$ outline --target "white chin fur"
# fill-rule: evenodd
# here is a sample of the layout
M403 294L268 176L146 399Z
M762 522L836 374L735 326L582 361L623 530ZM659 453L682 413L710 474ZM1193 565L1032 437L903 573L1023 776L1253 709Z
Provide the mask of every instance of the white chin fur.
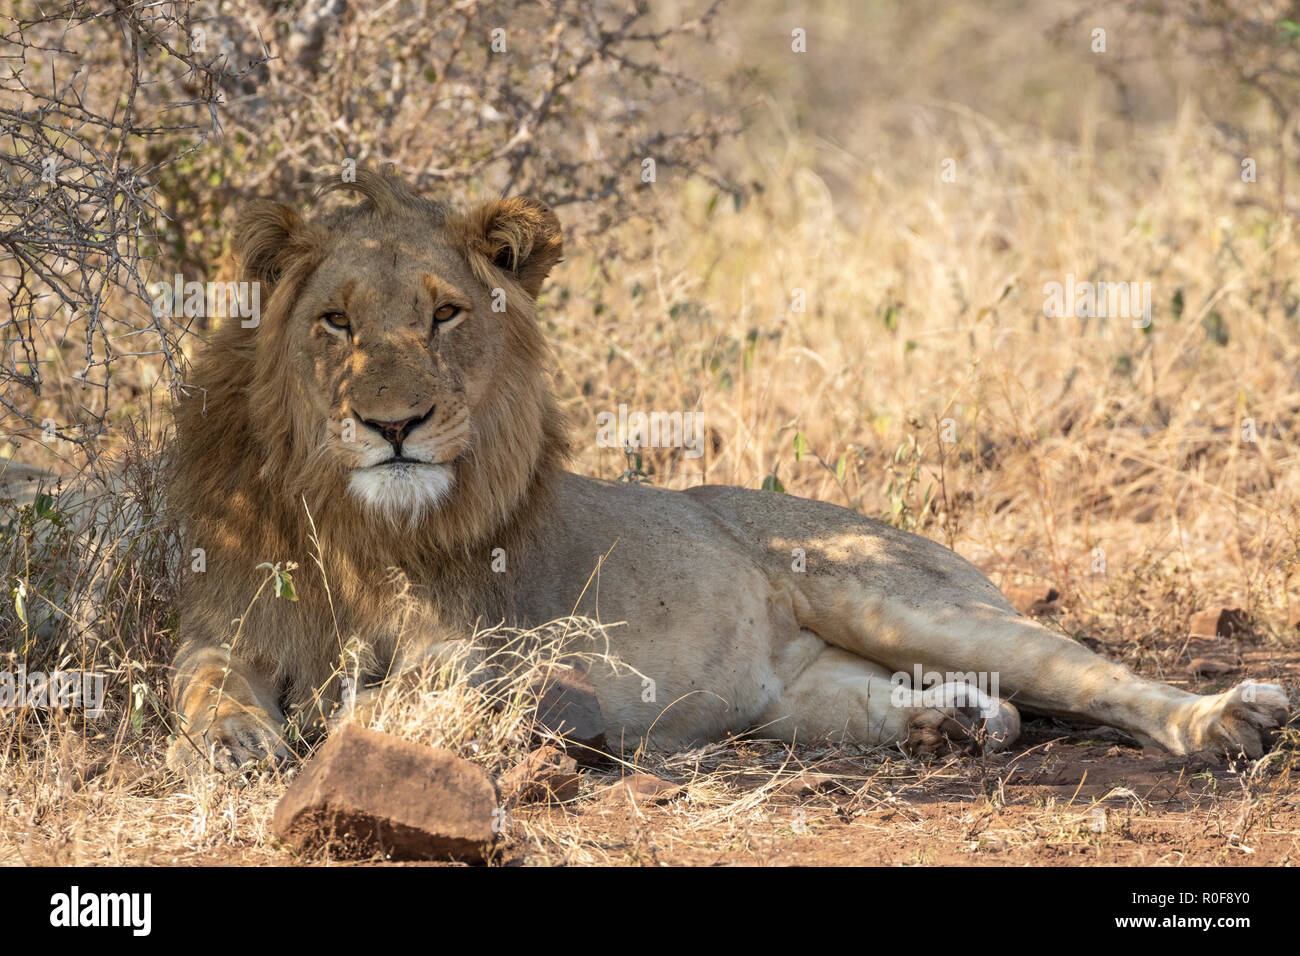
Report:
M453 484L453 475L450 466L439 464L398 463L355 470L350 475L349 492L366 507L378 513L395 525L404 523L413 527L426 513L435 509L448 494Z

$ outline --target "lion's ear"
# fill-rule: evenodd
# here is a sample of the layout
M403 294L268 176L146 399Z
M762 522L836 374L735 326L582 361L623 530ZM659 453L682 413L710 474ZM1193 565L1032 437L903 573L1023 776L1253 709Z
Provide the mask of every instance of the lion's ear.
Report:
M234 229L233 244L242 280L261 282L267 293L275 287L283 272L290 253L294 251L294 239L301 234L304 225L297 213L287 205L267 200L256 200L248 205L241 214Z
M561 259L563 248L561 224L555 213L543 203L522 196L486 202L469 216L467 243L472 250L483 255L495 266L513 276L534 299L551 268Z

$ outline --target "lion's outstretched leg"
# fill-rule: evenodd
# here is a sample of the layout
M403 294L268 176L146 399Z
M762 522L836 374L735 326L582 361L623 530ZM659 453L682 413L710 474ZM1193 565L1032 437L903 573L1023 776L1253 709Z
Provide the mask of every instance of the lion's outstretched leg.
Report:
M759 558L775 588L791 596L796 622L826 642L895 671L954 673L1023 709L1113 725L1179 754L1208 749L1258 756L1288 713L1288 700L1279 685L1246 683L1220 695L1201 696L1145 679L1021 615L977 567L936 542L831 505L777 494L704 486L687 492Z
M190 644L178 654L172 685L178 721L177 738L168 756L169 763L178 768L204 769L213 768L225 772L235 771L246 764L270 757L283 758L290 754L283 738L285 719L269 682L247 664L232 660L225 649L213 646Z
M1000 748L1012 742L1020 730L1016 708L981 693L975 686L947 684L920 698L912 694L910 684L899 684L888 670L842 649L827 647L784 691L763 716L764 731L787 741L805 741L821 737L869 746L901 745L907 752L919 755L953 749Z
M1267 749L1268 735L1285 721L1289 705L1284 691L1278 685L1247 682L1223 694L1202 696L1137 676L1123 666L1103 658L1074 641L1012 611L984 605L938 610L872 604L861 606L852 637L854 648L901 670L918 665L939 672L974 673L997 681L998 693L1025 710L1113 725L1180 755L1207 749L1258 757Z

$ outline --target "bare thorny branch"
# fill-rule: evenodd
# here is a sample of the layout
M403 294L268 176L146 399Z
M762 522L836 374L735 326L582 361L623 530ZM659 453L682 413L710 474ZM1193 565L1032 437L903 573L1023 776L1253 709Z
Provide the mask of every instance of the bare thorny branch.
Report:
M661 23L648 3L481 0L308 0L283 6L258 0L115 0L111 7L70 0L52 10L21 0L16 15L0 19L0 305L0 438L36 441L54 450L70 441L73 462L94 458L116 415L138 413L153 382L179 387L191 334L206 331L210 317L155 315L150 288L180 272L189 280L215 279L229 265L226 238L235 210L252 195L292 196L312 175L354 164L390 163L433 195L458 202L476 194L525 194L571 209L565 224L591 237L633 213L654 212L655 197L640 176L643 159L654 158L661 179L698 175L734 193L710 167L710 153L736 126L695 80L666 66L673 43L707 44L721 0L701 0L698 13Z
M96 439L107 430L112 370L120 360L146 356L159 357L172 380L178 380L183 362L178 342L185 330L138 306L148 300L146 279L157 242L156 224L165 220L153 183L160 168L185 153L154 163L139 155L138 142L198 130L201 144L212 130L199 123L216 115L222 79L234 77L223 57L207 55L192 42L190 12L182 3L119 5L107 12L77 0L54 10L5 20L0 86L5 104L0 110L0 285L7 311L0 315L0 381L6 431L12 436L38 432L45 441L58 437L93 457ZM163 119L171 82L197 77L207 95L189 104L198 122L183 125ZM119 68L112 72L93 54L108 38Z

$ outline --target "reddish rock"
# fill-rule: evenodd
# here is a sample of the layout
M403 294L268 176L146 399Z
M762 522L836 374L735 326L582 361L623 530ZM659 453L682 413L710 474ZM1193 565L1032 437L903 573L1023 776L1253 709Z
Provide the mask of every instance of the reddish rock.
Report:
M499 782L503 801L509 804L534 801L557 802L573 799L578 796L581 779L576 768L576 761L553 746L545 746L528 754L523 761L502 777Z
M305 853L328 844L335 854L350 856L388 855L395 859L451 859L480 863L496 839L493 824L499 811L496 787L482 770L447 750L431 748L349 724L332 735L302 770L280 800L275 812L272 829L283 842Z
M635 803L664 803L680 795L684 788L650 774L637 773L622 778L617 782L602 789L599 794L600 799L606 802L625 803L630 800Z
M1238 669L1233 665L1222 661L1209 658L1198 657L1192 659L1187 668L1188 673L1193 677L1202 676L1214 676L1232 672Z
M581 764L588 765L600 762L608 749L605 734L605 724L594 686L586 674L570 668L552 667L536 689L538 694L537 721L541 727L557 738L568 754Z
M1249 617L1242 609L1217 606L1200 611L1192 617L1189 632L1192 637L1219 638L1235 637L1247 631L1249 626Z
M1055 610L1061 594L1055 587L1048 584L1035 584L1024 586L1013 586L1002 589L1005 595L1020 613L1030 616L1040 615Z

